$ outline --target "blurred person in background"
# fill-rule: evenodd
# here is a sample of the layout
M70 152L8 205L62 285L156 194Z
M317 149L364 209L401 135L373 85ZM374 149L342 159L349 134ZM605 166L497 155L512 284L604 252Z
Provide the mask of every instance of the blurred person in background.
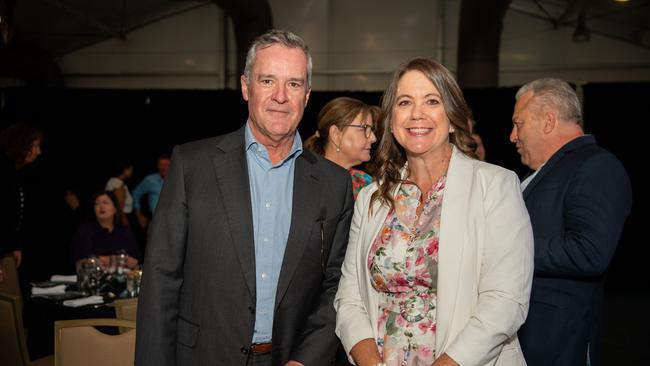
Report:
M361 189L372 182L372 175L353 167L371 160L372 145L376 142L375 127L379 117L379 107L369 106L357 99L346 97L339 97L327 103L321 110L318 116L317 131L305 141L305 147L321 155L349 171L352 179L353 191L355 199Z
M161 154L157 160L157 172L147 175L135 188L133 192L134 207L138 223L141 228L145 230L148 225L149 221L155 210L165 178L167 177L171 160L170 156L166 154ZM146 210L142 203L142 199L146 199Z
M126 181L132 176L134 168L132 162L124 160L119 160L114 163L112 175L105 184L105 189L113 192L117 198L120 209L122 223L125 225L130 225L132 220L131 213L133 212L134 200L126 183Z
M97 256L103 265L108 265L111 255L119 254L123 252L127 254L127 266L134 269L137 265L141 256L139 248L130 227L123 224L121 219L119 202L113 191L105 190L95 193L91 199L90 220L79 225L72 243L72 259L75 263L86 258Z
M0 132L0 258L8 254L14 257L18 268L22 262L22 249L24 245L24 221L28 207L29 198L26 194L22 175L20 174L24 168L33 163L41 153L41 144L44 137L41 131L26 123L18 123L8 127ZM0 281L4 277L0 262Z

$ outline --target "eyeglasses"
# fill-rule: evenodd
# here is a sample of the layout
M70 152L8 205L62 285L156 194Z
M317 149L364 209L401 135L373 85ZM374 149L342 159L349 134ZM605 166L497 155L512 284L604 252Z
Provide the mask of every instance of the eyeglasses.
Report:
M356 128L361 129L363 129L366 138L370 138L370 137L374 131L375 131L373 126L372 125L364 124L359 125L351 124L344 124L343 126Z

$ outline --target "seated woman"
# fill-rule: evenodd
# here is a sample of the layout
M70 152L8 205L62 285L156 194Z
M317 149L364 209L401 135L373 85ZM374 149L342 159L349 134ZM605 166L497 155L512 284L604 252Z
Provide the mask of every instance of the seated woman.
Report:
M377 140L374 126L379 116L379 107L369 106L356 99L345 97L339 97L326 104L320 112L318 118L317 131L304 144L305 148L309 149L348 170L352 176L353 192L355 197L362 188L372 182L372 177L364 171L352 168L355 166L369 161L371 157L371 147Z
M89 222L81 224L78 228L72 243L72 258L75 263L92 256L98 256L103 265L108 265L111 255L118 254L123 251L127 254L127 267L132 268L136 267L141 256L138 245L130 228L122 224L118 200L112 191L100 191L92 196L93 208L90 213L94 219Z

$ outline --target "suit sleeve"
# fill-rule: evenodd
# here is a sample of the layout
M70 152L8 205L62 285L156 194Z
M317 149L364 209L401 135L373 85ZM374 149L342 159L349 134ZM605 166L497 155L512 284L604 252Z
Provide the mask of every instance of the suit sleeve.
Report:
M535 233L535 275L558 276L593 277L602 275L607 268L615 252L627 216L631 207L631 187L627 174L618 160L613 155L598 155L587 160L576 170L564 199L562 210L564 227L553 236L545 236L544 230Z
M513 337L525 320L528 310L533 271L533 238L531 224L520 191L519 182L514 173L497 175L488 185L484 202L485 218L484 250L480 254L482 259L478 285L478 301L470 319L446 350L447 354L463 366L490 364L498 356L506 342Z
M137 315L136 365L154 365L158 366L175 365L176 359L176 340L180 290L183 280L183 268L187 228L187 206L184 182L182 148L176 147L173 152L170 170L162 191L159 203L151 225L144 264L143 275Z
M320 298L318 304L306 322L301 337L302 341L293 348L291 358L306 365L314 365L329 364L334 355L338 343L334 333L336 315L333 304L341 275L341 266L346 252L353 206L353 199L351 183L349 181L349 176L345 176L346 180L342 180L341 184L346 187L343 193L344 199L341 211L338 215L338 220L333 238L329 255L325 267Z

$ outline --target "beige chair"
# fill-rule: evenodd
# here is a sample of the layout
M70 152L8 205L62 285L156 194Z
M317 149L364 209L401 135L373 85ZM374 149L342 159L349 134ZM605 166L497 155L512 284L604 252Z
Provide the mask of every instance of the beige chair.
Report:
M55 366L79 366L83 365L104 366L110 366L133 365L135 357L135 322L126 320L105 318L107 319L83 319L55 321ZM105 334L94 328L98 326L110 326L132 328L127 332L116 335Z
M113 304L115 308L116 318L125 320L136 321L138 298L131 298L129 299L121 299L115 300ZM120 327L119 330L121 334L129 329Z
M17 296L10 294L0 293L0 365L7 366L38 366L53 365L54 361L52 356L42 358L31 363L27 349L22 318L22 305L20 300Z
M136 319L138 300L137 298L132 298L130 299L119 299L114 301L115 310L116 314L116 318L119 319L135 321Z
M0 284L0 292L7 294L13 295L18 297L22 308L23 302L15 260L12 255L7 255L0 259L2 263L2 267L4 272L4 280Z

